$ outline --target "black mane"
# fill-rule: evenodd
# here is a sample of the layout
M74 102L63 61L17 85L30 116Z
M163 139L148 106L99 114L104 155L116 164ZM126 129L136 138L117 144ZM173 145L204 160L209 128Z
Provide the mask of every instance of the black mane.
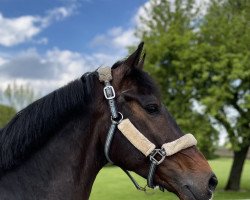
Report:
M53 136L54 132L61 128L62 124L66 121L76 116L86 110L91 97L88 93L90 89L88 87L93 87L92 80L93 74L87 74L80 79L74 81L63 87L58 89L53 92L29 105L18 113L14 117L4 128L0 130L0 172L10 169L16 166L29 155L34 152Z

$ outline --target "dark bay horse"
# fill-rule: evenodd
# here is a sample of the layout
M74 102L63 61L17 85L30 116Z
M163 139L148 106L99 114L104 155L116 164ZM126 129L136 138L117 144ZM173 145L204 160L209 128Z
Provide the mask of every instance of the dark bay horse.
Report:
M92 186L98 172L107 162L104 151L104 146L111 122L109 106L103 94L103 84L99 81L96 71L87 74L63 87L36 101L18 113L0 132L0 200L85 200L89 198ZM126 59L115 64L112 68L113 79L112 84L116 92L116 98L117 110L132 122L146 137L159 148L163 143L175 140L184 135L161 102L159 93L154 83L148 74L142 71L144 59L140 60L143 45L141 44L135 52ZM153 178L154 183L176 194L182 200L206 200L210 199L217 183L216 178L204 157L194 145L166 158L157 168ZM124 169L133 171L145 178L149 175L150 160L139 151L116 129L109 153L110 157L114 163Z

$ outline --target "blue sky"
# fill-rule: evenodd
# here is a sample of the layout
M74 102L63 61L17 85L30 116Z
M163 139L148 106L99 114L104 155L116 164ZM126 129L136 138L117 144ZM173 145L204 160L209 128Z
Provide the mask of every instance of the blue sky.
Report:
M126 47L130 45L137 45L139 41L133 34L136 25L138 25L138 16L142 14L143 6L148 2L144 0L54 0L44 0L40 1L28 0L0 0L0 89L4 89L10 83L27 84L40 93L45 94L55 89L80 76L87 71L91 71L102 65L110 65L117 60L122 58L127 55Z

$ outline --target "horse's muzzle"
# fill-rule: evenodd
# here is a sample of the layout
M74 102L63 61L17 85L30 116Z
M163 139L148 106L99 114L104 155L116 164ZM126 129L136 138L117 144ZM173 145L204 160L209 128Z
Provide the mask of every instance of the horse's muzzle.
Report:
M213 173L208 180L207 186L206 186L202 184L196 184L190 183L192 184L186 184L182 187L183 191L181 193L180 191L178 196L179 196L181 200L208 200L212 199L213 195L213 193L218 183L218 181L215 175Z

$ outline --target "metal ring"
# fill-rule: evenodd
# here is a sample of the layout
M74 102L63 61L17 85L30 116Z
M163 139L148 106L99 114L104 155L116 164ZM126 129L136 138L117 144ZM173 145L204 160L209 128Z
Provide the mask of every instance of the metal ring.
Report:
M120 115L116 118L114 119L111 115L111 119L112 123L118 124L123 120L123 116L121 112L118 112L118 115Z

